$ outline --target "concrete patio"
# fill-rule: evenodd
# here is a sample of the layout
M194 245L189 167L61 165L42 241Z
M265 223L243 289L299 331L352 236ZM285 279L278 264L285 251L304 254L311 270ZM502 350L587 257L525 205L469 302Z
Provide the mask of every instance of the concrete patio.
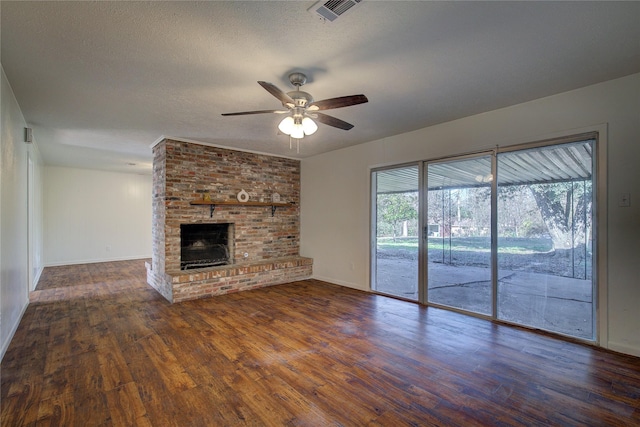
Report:
M592 281L563 277L551 274L533 273L522 271L499 270L498 279L499 290L498 317L507 321L589 340L593 338ZM429 263L429 301L438 304L490 315L491 299L491 280L489 268L466 266L453 266L436 263ZM417 261L403 258L378 258L377 263L377 291L412 300L418 300L417 286L418 282Z

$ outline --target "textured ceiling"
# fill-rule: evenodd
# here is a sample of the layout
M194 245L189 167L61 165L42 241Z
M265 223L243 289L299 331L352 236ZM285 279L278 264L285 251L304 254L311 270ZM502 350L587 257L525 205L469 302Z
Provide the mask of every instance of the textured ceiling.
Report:
M306 12L314 1L186 2L13 2L1 1L1 63L47 164L115 170L150 170L151 157L150 145L162 135L296 158L301 158L385 137L640 72L640 2L436 2L366 1L331 24ZM369 103L326 112L356 126L348 132L321 124L317 133L302 140L299 153L290 149L288 137L277 134L278 114L222 117L220 113L281 108L280 102L257 84L258 79L270 82L287 91L292 89L286 76L293 71L305 72L309 79L303 89L319 99L362 93L369 97Z

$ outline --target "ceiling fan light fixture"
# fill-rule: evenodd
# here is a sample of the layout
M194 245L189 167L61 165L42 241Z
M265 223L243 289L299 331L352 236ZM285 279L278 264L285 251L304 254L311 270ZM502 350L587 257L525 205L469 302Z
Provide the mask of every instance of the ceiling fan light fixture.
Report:
M305 135L303 127L301 123L295 123L291 132L290 136L293 138L298 139L302 139Z
M287 135L291 135L295 125L293 117L289 116L287 116L282 120L278 126L278 128L282 133Z
M305 117L304 119L303 117L301 124L305 135L311 135L315 133L317 131L318 127L316 123L310 118L309 117Z
M318 127L314 121L307 117L303 118L290 116L286 116L277 127L283 133L290 136L295 139L302 139L306 135L311 135L317 131Z

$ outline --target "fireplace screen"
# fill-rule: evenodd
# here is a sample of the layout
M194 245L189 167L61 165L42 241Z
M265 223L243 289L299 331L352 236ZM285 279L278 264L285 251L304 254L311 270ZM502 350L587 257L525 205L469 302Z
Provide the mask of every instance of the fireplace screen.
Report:
M229 264L230 257L229 250L229 234L233 224L225 223L219 223L215 224L181 224L180 228L181 236L181 270L200 268Z

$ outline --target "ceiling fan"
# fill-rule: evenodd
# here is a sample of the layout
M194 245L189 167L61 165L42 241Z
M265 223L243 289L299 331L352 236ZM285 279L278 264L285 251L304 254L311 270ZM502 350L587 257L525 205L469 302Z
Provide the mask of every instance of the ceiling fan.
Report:
M263 110L229 113L223 113L222 116L234 116L270 113L281 114L289 114L280 123L278 127L281 132L295 139L301 139L306 135L314 134L318 127L313 119L321 123L344 130L353 129L353 125L337 118L318 111L345 107L369 102L365 95L352 95L315 101L309 93L299 90L307 81L306 75L299 72L289 74L289 80L296 89L286 93L270 82L258 81L261 86L280 101L286 109L274 110Z

